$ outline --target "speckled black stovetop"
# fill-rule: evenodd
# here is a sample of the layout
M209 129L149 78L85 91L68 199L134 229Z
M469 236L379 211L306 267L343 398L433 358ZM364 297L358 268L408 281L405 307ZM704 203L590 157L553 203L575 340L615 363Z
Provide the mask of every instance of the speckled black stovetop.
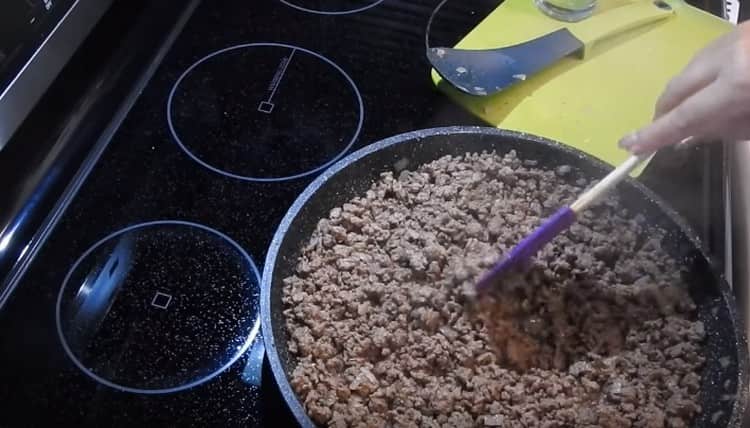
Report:
M206 0L200 5L0 313L0 427L67 426L288 426L292 423L268 368L264 364L258 314L259 276L270 240L287 208L316 174L346 153L394 134L435 126L480 124L437 92L430 81L424 41L426 22L439 0ZM450 0L435 18L431 42L451 46L501 2L496 0Z
M202 2L58 224L0 314L0 426L149 426L154 425L287 426L289 419L269 372L263 367L258 318L258 274L275 227L293 200L317 173L345 153L391 135L422 128L458 124L478 124L432 88L424 55L424 28L437 0L261 0ZM452 45L500 2L487 0L450 1L435 20L434 41Z

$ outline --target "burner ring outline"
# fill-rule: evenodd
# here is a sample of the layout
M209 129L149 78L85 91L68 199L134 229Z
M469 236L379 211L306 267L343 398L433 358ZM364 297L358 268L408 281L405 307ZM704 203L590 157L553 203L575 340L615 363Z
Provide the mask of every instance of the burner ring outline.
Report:
M301 11L315 14L324 15L344 15L356 13L364 11L374 7L378 5L385 0L376 0L370 4L353 9L337 11L324 11L308 8L294 4L288 0L278 0L288 6Z
M250 274L255 276L256 283L260 285L260 273L250 255L235 241L225 234L213 228L194 222L178 220L158 220L134 224L115 231L94 243L77 259L68 271L62 283L56 303L55 316L56 327L59 340L66 354L75 365L86 375L101 384L120 391L132 393L152 395L174 393L196 387L213 379L225 371L240 359L250 347L257 337L260 329L260 316L257 317L246 339L233 356L220 367L209 374L184 384L173 387L152 389L138 388L122 385L104 378L95 373L84 365L73 352L66 340L61 321L61 304L66 285L81 262L98 248L111 239L126 233L151 226L166 225L177 225L193 227L217 236L237 250L250 266Z
M212 52L196 61L184 71L173 85L168 96L166 112L169 130L174 140L187 155L202 166L218 174L228 177L245 181L256 182L278 182L296 179L311 175L324 170L341 158L349 151L359 137L364 121L364 106L363 99L359 90L352 78L339 66L331 60L319 53L294 45L270 42L260 42L234 45ZM359 117L355 131L351 138L344 148L332 158L323 164L308 170L295 174L277 177L256 177L233 173L221 169L209 164L190 151L180 138L172 119L172 109L173 99L179 85L191 71L204 62L214 57L230 51L253 47L278 47L300 51L310 55L328 64L341 74L350 85L355 94L359 110Z

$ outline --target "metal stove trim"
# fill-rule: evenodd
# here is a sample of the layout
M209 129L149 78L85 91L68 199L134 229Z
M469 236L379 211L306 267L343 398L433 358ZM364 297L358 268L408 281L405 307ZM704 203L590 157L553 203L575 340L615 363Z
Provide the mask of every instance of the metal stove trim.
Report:
M113 0L77 0L55 26L34 53L0 95L0 151L7 144L17 129L83 41L110 6Z
M114 136L121 124L160 65L163 59L179 35L201 0L191 0L168 37L160 48L150 65L133 87L128 97L124 100L121 108L115 115L70 183L66 188L36 234L24 250L22 256L6 277L6 282L0 286L0 311L16 287L20 282L37 254L59 222L63 215Z

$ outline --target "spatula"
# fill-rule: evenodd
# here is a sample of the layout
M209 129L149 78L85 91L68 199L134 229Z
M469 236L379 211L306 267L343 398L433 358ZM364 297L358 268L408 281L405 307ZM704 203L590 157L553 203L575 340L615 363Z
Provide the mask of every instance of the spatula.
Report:
M520 44L494 49L471 50L442 47L432 47L427 49L427 56L434 69L447 81L464 93L479 96L490 95L528 78L566 56L575 55L582 59L586 57L596 43L616 35L668 18L674 14L672 7L664 1L637 0L632 3L608 11Z
M574 223L577 216L604 196L628 175L634 169L644 161L650 157L652 153L637 155L632 155L625 161L592 187L579 196L570 206L563 207L550 217L532 233L515 246L507 256L499 261L482 276L476 285L476 289L480 292L488 289L506 274L525 270L530 263L531 259L539 250Z

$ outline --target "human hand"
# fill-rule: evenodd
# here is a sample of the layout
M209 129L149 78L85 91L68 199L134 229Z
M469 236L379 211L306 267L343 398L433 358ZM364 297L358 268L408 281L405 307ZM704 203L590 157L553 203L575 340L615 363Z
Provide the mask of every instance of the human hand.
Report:
M750 21L740 25L733 31L721 37L697 54L681 73L671 80L657 102L653 123L621 139L619 145L635 154L649 153L665 146L679 143L692 137L702 140L713 140L736 141L750 139Z

